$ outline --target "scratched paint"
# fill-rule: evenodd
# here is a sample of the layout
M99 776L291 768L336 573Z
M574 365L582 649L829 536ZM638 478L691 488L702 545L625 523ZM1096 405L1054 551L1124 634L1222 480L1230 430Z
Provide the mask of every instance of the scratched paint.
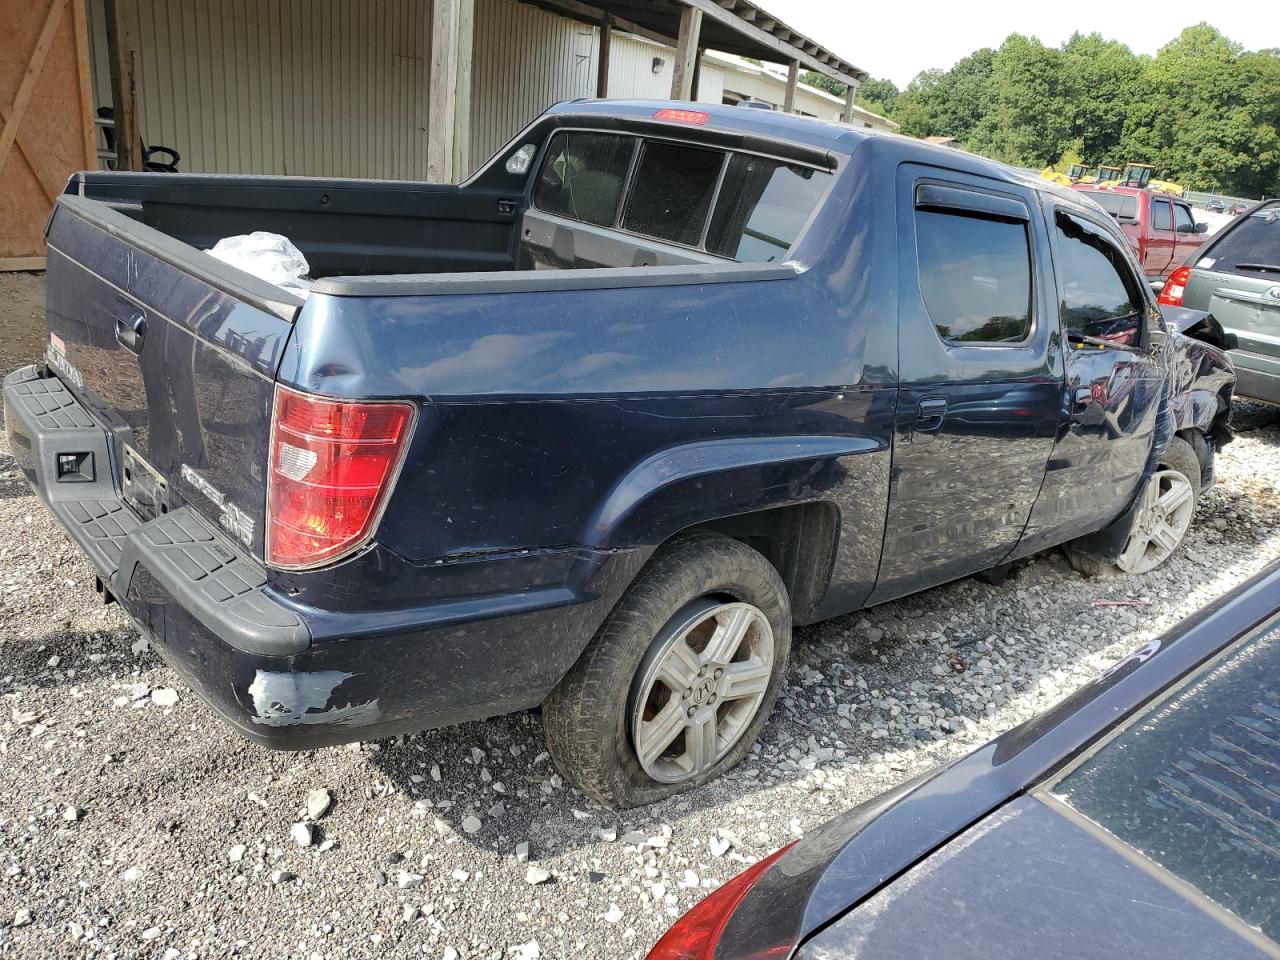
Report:
M270 726L288 726L302 724L361 726L376 721L380 715L379 702L375 699L363 703L329 706L336 688L355 674L338 671L325 671L306 673L272 672L258 670L248 692L252 698L255 723Z

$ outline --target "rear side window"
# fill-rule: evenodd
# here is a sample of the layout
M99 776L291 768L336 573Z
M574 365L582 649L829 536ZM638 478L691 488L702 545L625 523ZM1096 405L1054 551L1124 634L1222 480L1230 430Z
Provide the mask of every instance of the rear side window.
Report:
M648 140L643 146L623 222L624 229L659 239L688 246L699 246L725 156L723 152Z
M764 262L779 260L793 244L831 179L831 175L824 171L748 154L732 154L708 233L707 248L709 252L743 261Z
M1124 194L1088 191L1087 196L1096 202L1109 214L1119 222L1135 222L1138 215L1138 200L1136 196L1129 194Z
M929 315L942 339L958 343L995 343L1023 341L1031 329L1031 267L1026 224L964 214L917 210L915 216L920 288Z
M635 138L603 133L567 131L556 133L552 140L534 192L534 203L541 210L595 225L611 226L616 222L618 207L636 143Z
M1217 271L1262 277L1280 277L1280 203L1272 203L1228 226L1221 237L1212 246L1206 256L1212 263L1201 260L1200 265Z
M1169 202L1165 200L1152 200L1152 206L1153 212L1152 229L1158 231L1169 231L1173 230L1172 221L1172 216Z
M1119 249L1097 227L1058 211L1055 217L1056 229L1054 256L1061 298L1060 310L1063 327L1069 336L1094 338L1125 346L1136 344L1143 311L1143 301L1136 291L1132 276Z

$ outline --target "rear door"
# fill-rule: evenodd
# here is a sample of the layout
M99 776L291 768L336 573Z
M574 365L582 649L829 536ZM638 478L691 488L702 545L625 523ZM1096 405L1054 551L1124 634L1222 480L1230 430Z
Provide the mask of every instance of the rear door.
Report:
M276 368L300 301L278 288L232 268L141 223L102 202L67 196L59 200L48 233L47 321L51 340L45 357L49 365L107 427L112 438L115 480L134 510L146 520L188 502L261 557L270 417Z
M1004 182L924 166L904 165L898 172L900 388L895 427L888 520L878 583L870 602L880 602L998 564L1016 544L1040 487L1059 421L1063 380L1049 347L1057 332L1051 292L1038 278L1050 276L1044 229L1032 191Z
M1143 269L1148 277L1165 277L1171 268L1177 244L1177 235L1174 228L1172 204L1167 198L1151 196L1150 199L1148 231L1144 254Z

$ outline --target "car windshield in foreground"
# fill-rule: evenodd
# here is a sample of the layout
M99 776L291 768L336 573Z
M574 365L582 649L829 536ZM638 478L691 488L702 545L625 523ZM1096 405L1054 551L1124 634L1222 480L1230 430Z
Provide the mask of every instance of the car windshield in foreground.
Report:
M1273 202L1262 207L1229 228L1196 265L1219 272L1264 276L1280 274L1280 202Z
M1280 620L1274 620L1167 694L1052 788L1057 797L1271 939L1280 941Z

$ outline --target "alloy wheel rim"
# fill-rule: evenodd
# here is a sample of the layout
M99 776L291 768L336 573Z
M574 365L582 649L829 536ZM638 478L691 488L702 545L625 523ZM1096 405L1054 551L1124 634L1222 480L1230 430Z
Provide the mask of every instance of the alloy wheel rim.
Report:
M1195 505L1194 492L1189 480L1177 470L1161 470L1152 475L1143 493L1143 501L1128 540L1117 564L1124 572L1136 574L1148 572L1163 563L1179 546L1191 523Z
M770 683L774 661L774 636L766 615L750 603L701 600L685 608L665 626L637 676L630 701L632 743L643 771L658 782L674 783L694 778L716 765L734 747L758 713Z

